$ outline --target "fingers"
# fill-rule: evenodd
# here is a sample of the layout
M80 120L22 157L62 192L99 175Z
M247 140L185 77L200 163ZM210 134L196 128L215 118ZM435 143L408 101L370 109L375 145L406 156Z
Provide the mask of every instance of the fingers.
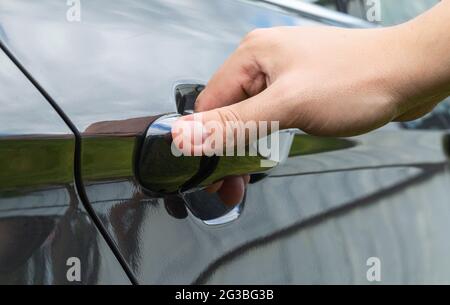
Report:
M250 179L250 175L245 175L241 176L233 176L227 177L220 181L213 184L206 188L207 193L217 193L219 197L225 205L233 206L241 202L245 193L245 189L248 184Z
M185 155L199 155L222 151L226 146L228 141L233 140L233 143L237 143L238 136L243 136L245 141L250 139L254 140L269 133L273 121L276 126L277 122L281 128L285 128L285 122L288 117L289 107L282 107L277 105L278 99L283 95L279 93L280 89L276 82L273 85L256 95L241 102L192 115L182 117L175 122L172 129L172 134L175 146ZM260 126L265 128L263 135L260 133ZM267 125L262 124L264 121Z
M245 193L245 189L248 184L250 180L250 175L245 175L239 176L228 177L207 187L206 190L209 193L215 193L217 192L219 196L224 203L229 206L235 205L241 202ZM244 186L244 188L241 187L241 182L234 179L242 179ZM239 186L236 188L235 186Z
M269 121L274 112L269 106L269 101L275 101L275 95L271 96L271 90L266 89L267 85L266 81L268 78L261 68L247 43L243 43L230 57L214 75L197 99L196 104L196 109L197 114L180 118L173 126L172 133L175 145L186 155L200 155L205 153L205 144L220 137L222 143L218 147L225 147L227 139L227 122L234 123L238 130L232 136L242 132L247 139L248 134L244 131L240 130L246 122L255 122L254 130L258 136L257 123L262 120ZM240 176L228 177L208 187L207 192L217 192L225 204L233 205L242 201L245 191L245 186L249 183L250 175Z
M231 55L215 74L208 83L206 87L197 98L195 111L200 112L226 106L239 102L259 93L266 88L266 76L262 71L256 59L248 48L240 48Z
M206 190L209 193L214 193L216 192L221 188L223 184L223 180L219 181L207 187Z
M217 193L225 205L232 206L236 205L242 201L245 193L245 179L241 176L232 176L224 179L221 187Z

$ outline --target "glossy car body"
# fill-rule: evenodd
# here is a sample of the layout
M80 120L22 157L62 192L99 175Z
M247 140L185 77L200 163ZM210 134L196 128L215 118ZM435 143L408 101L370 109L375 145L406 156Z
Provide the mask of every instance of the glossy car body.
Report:
M350 27L369 26L362 21L315 7L290 1L184 0L81 1L81 22L69 22L67 1L2 0L0 4L0 99L2 108L0 112L0 283L70 284L67 275L69 258L78 258L81 263L81 284L110 283L182 284L189 283L366 283L367 259L377 257L382 263L382 283L450 282L450 244L447 240L448 220L450 215L447 130L449 121L447 108L443 106L425 119L404 125L393 123L375 132L350 139L321 138L298 134L289 159L274 170L268 177L249 186L244 203L233 221L204 222L178 203L150 196L143 190L135 175L135 157L146 129L156 115L177 111L174 90L177 84L204 84L248 32L257 27L322 24Z

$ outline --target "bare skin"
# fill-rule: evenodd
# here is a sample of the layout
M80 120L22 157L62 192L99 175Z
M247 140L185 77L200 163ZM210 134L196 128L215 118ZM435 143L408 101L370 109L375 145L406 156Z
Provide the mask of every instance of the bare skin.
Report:
M309 134L324 136L355 136L374 130L392 121L406 121L418 118L429 112L441 101L450 95L450 13L450 0L443 0L432 9L413 20L398 26L376 29L344 29L332 27L281 27L255 30L247 35L236 50L215 74L197 100L196 111L201 112L203 122L214 120L224 123L228 121L242 122L255 121L280 121L280 128L298 128ZM227 204L234 204L242 200L248 176L228 178L211 186L209 190L218 193ZM180 120L192 121L192 115Z

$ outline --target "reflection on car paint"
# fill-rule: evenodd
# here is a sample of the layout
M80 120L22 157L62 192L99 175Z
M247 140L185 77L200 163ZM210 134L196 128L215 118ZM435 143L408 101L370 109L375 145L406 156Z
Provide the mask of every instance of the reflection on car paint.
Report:
M0 51L0 103L2 107L0 116L0 284L59 284L130 283L128 279L82 205L74 187L73 177L75 142L73 134L47 102L2 51ZM77 257L81 261L79 282L70 282L66 276L68 270L67 261L70 257ZM29 111L33 113L27 119L22 115Z

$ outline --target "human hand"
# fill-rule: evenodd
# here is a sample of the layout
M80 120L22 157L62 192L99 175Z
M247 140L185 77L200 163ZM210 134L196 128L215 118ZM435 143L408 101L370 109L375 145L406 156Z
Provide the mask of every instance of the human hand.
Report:
M414 44L415 40L409 33L416 24L380 29L345 29L330 27L284 27L256 30L247 35L237 49L216 73L196 101L196 111L202 114L200 123L215 121L224 127L226 122L279 121L281 128L298 128L309 134L323 136L353 136L368 132L393 121L411 120L423 116L450 93L440 86L429 62L424 62L423 49ZM232 177L210 187L209 191L217 191L225 197L227 203L233 204L241 200L248 177ZM193 121L193 115L180 119L184 121ZM214 131L225 134L225 128Z

